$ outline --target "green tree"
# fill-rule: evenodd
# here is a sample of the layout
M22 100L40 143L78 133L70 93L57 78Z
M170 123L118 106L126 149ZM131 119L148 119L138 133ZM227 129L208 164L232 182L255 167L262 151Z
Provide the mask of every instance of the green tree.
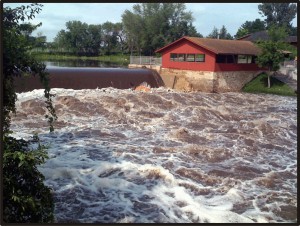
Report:
M46 99L46 106L50 114L47 116L51 133L53 130L53 122L56 118L55 112L52 103L53 94L50 94L49 80L48 75L45 71L45 65L35 60L30 54L31 45L24 31L24 26L20 23L27 19L32 19L35 15L41 11L42 4L31 4L27 6L21 6L14 9L6 6L3 10L3 106L2 117L3 127L2 140L4 149L3 154L3 218L6 223L26 223L33 222L38 223L53 222L53 202L49 188L45 187L43 183L44 177L36 170L36 165L42 164L46 157L43 146L39 145L38 150L29 150L28 142L10 137L10 126L11 120L10 115L16 112L15 103L17 99L16 93L14 87L14 78L17 76L23 76L26 74L38 75L45 88L44 94ZM36 135L35 140L38 139Z
M88 32L87 34L88 25L87 23L83 23L80 21L67 21L66 24L67 32L65 32L67 43L67 45L71 50L73 52L77 55L82 55L85 51L85 44L87 40Z
M99 55L102 39L101 39L103 35L102 30L102 25L89 25L80 21L67 21L66 24L66 30L63 29L59 31L54 39L55 47L61 52L70 52L77 55Z
M212 31L207 37L207 38L220 39L233 39L233 38L230 34L229 32L228 34L226 27L223 25L220 30L215 27L214 27Z
M122 52L123 54L125 43L125 36L124 27L122 23L120 22L114 24L114 33L116 36L118 41L116 46L116 50L118 50Z
M110 55L112 51L116 50L116 49L118 45L118 39L119 33L117 27L120 25L116 25L113 23L108 21L102 24L102 28L103 38L102 37L103 44L102 46L105 54Z
M256 44L261 48L261 53L259 54L257 58L257 62L260 67L268 68L269 73L268 74L268 88L272 87L271 86L270 81L270 76L276 72L280 67L280 63L284 61L284 56L282 52L282 51L287 49L287 45L284 40L286 39L287 35L287 33L285 27L278 27L274 25L269 28L268 33L270 39L266 41L261 41Z
M39 45L39 41L40 41L39 37L35 37L32 35L33 31L35 31L38 27L42 26L42 23L40 23L36 25L32 24L27 22L28 23L21 23L19 27L19 30L23 36L27 39L27 45L31 47L37 47L35 46Z
M140 50L141 46L141 36L140 34L143 28L143 20L141 16L128 10L124 10L126 11L122 14L122 22L124 26L125 38L125 42L126 42L131 53L131 55L134 51L138 52Z
M126 35L126 41L131 52L135 51L138 53L142 52L144 54L149 55L153 54L155 50L186 35L189 36L201 36L192 25L193 19L191 11L186 11L186 7L184 3L141 3L139 4L135 4L132 11L126 10L122 15L122 22L124 27L124 31Z
M43 32L39 32L38 31L37 36L31 36L30 35L29 40L32 44L32 52L43 51L46 47L47 39L48 38L41 33Z
M66 37L66 31L62 29L62 30L59 31L54 39L54 40L51 46L53 50L54 47L55 48L60 52L64 52L68 51L68 45Z
M34 30L35 30L43 24L41 23L40 23L36 25L34 25L30 23L22 23L19 28L21 33L27 38L29 38Z
M231 39L229 40L233 39L231 35L230 34L229 32L228 34L226 27L223 25L219 32L219 39Z
M273 25L280 26L284 26L288 28L289 30L292 26L291 21L295 18L297 11L297 4L295 3L263 3L258 5L259 13L266 18L265 20L267 28L269 28Z
M2 118L4 127L3 128L4 132L9 132L10 120L10 113L15 111L16 94L14 87L14 77L23 75L29 73L39 75L41 81L45 88L45 95L47 107L51 116L47 116L51 132L53 129L52 123L56 117L51 99L53 95L50 94L49 79L48 75L45 71L45 65L37 61L30 55L29 51L32 46L31 45L26 37L22 32L22 27L20 23L26 19L32 19L36 13L40 13L42 5L40 4L32 4L27 6L28 7L23 6L12 9L9 7L5 7L3 11L3 111Z
M207 37L208 38L218 39L219 35L219 31L215 26L212 31Z
M245 28L242 28L240 27L237 32L235 36L234 35L235 39L238 39L247 35L248 34L252 33L250 32L249 31L249 30Z
M88 55L92 55L95 56L99 55L101 46L102 28L102 26L100 25L89 25L88 24L87 33L88 34L85 41L85 51Z
M241 25L241 26L238 30L235 36L236 39L240 38L248 34L256 32L265 30L266 29L264 21L259 20L261 19L257 19L253 21L247 21Z

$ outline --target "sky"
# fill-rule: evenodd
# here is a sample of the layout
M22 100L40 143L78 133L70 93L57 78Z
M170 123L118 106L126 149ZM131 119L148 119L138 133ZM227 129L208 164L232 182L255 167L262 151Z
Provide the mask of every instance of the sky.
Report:
M136 3L41 3L44 5L40 14L36 15L35 19L30 21L31 23L36 24L42 21L42 26L37 29L32 35L36 35L40 32L47 37L47 41L51 42L60 30L65 29L66 22L76 20L90 24L101 24L107 21L115 23L117 22L121 22L121 17L126 9L132 11L132 6ZM248 20L248 21L252 21L258 18L264 21L264 17L258 13L258 3L186 3L186 7L187 11L191 11L194 18L193 25L196 27L197 31L205 37L212 31L214 27L219 29L224 25L229 33L234 36L241 25ZM9 6L12 8L22 5L26 5L26 3L4 3L3 7ZM293 26L297 26L297 14L296 17L292 22Z

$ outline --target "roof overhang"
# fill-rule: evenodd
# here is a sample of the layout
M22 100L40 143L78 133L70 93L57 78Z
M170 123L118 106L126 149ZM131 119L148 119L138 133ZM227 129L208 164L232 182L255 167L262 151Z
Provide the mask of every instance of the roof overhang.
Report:
M159 49L154 52L159 53L161 53L170 47L184 40L186 40L191 43L192 43L197 46L207 50L215 54L235 54L254 55L258 55L260 51L258 47L253 47L253 43L249 41L230 40L216 39L206 39L191 37L185 36L181 38ZM231 45L232 44L235 48L236 49L228 48L220 48L219 50L219 47ZM250 47L250 51L246 51L242 49L241 48L241 43L245 43L245 48L249 50ZM238 46L237 44L236 42L238 42ZM209 42L207 41L210 40ZM218 47L215 46L220 46Z

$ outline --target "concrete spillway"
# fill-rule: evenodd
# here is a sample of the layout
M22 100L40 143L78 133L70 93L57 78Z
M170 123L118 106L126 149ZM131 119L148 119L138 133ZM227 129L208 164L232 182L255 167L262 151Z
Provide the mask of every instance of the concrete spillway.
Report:
M113 68L88 68L54 67L50 67L46 69L49 74L50 80L50 87L53 88L80 89L92 89L99 88L112 87L120 89L126 89L131 88L145 82L149 85L154 88L164 86L164 83L160 76L156 71L148 69L135 69ZM42 89L43 87L39 79L39 76L32 76L28 77L15 77L15 87L17 92L23 92L30 91L34 89Z

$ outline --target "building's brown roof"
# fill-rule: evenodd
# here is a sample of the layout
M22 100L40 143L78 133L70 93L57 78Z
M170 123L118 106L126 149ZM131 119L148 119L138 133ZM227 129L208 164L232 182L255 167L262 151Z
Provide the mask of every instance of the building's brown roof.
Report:
M167 48L180 41L184 39L185 39L195 44L212 52L216 54L237 54L254 55L258 55L260 52L260 50L256 45L249 41L229 40L204 38L192 37L184 36L183 38L179 39L172 43L162 48L157 50L156 52L161 52Z
M262 41L270 39L269 38L267 31L259 31L257 32L251 33L246 35L242 37L237 39L238 40L250 41L252 42L262 40Z
M286 42L291 43L297 43L297 36L290 36L286 38Z
M252 42L269 40L269 36L267 31L259 31L257 32L253 32L255 33L248 34L236 40L252 41ZM288 43L297 43L297 36L289 36L284 40Z

